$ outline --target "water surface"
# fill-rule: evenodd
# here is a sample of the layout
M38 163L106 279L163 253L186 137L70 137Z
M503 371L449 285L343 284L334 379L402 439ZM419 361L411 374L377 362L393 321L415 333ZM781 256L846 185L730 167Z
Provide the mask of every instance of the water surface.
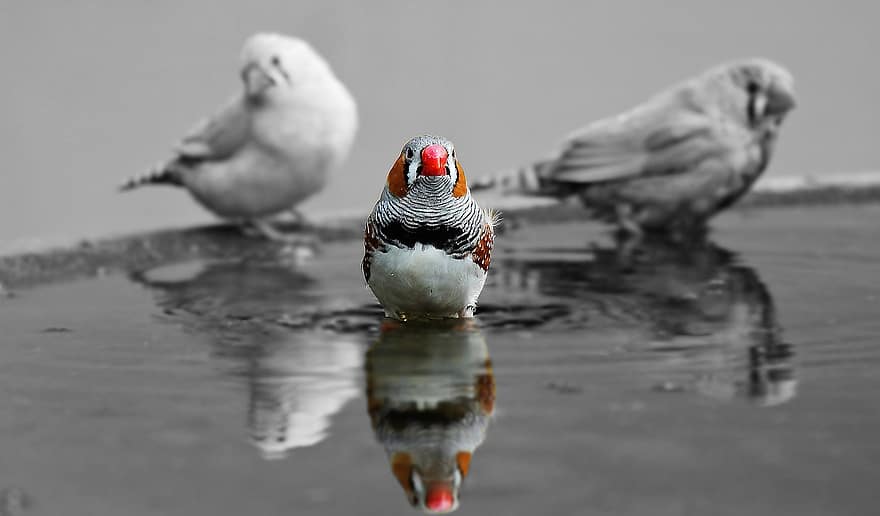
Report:
M15 291L0 300L0 493L0 514L136 515L263 514L412 514L410 470L418 469L435 502L460 487L459 514L613 514L617 515L748 514L871 514L880 457L880 415L877 408L880 319L880 233L877 204L843 208L758 210L722 216L709 240L685 246L650 242L634 248L618 247L594 227L573 223L538 226L525 223L502 235L476 321L422 327L384 322L359 274L360 242L332 244L292 262L240 261L193 262Z

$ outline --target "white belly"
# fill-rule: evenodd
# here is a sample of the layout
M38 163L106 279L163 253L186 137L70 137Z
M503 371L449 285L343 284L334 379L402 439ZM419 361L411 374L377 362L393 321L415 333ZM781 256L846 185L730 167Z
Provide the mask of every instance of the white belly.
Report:
M385 310L387 316L401 319L424 317L437 318L462 316L471 316L487 275L471 258L456 259L430 245L416 244L415 249L403 249L392 246L385 252L376 252L371 259L369 286Z
M321 189L327 180L327 160L318 152L304 153L296 158L273 156L254 146L242 150L232 159L221 162L208 162L184 177L187 187L195 198L208 209L225 218L250 218L272 215L291 208Z

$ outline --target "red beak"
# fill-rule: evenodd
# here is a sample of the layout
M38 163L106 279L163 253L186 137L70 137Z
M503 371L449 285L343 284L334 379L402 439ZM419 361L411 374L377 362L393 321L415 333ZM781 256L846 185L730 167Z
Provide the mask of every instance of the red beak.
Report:
M428 176L441 176L446 174L446 164L448 157L448 153L444 146L440 144L433 144L424 148L421 153L421 163L422 161L421 175Z
M429 486L426 493L425 502L425 507L430 511L436 513L444 513L449 512L455 507L454 499L454 495L452 491L452 487L442 483L438 483L437 485Z

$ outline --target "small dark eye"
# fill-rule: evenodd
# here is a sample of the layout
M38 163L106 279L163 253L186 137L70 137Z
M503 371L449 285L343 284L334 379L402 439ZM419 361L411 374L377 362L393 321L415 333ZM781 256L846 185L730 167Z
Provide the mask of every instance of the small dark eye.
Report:
M754 81L749 81L746 86L746 88L747 92L751 95L753 95L759 91L760 87L758 83Z
M280 66L281 62L280 58L276 55L277 56L273 56L270 61L273 66Z
M405 155L406 159L410 160L411 159L414 157L414 153L413 149L409 148L407 150L406 148Z

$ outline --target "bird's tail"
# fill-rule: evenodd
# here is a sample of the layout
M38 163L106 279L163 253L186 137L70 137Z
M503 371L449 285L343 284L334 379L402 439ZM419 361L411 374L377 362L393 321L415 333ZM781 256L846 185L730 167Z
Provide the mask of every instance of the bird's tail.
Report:
M560 190L558 185L549 178L549 174L555 162L551 158L511 170L499 172L493 175L469 181L469 188L481 204L490 206L508 213L556 205L567 196Z
M128 191L146 185L161 185L159 184L181 186L182 184L179 171L172 167L167 163L163 163L154 167L147 172L130 178L118 187L120 192Z
M548 159L527 165L511 170L502 171L490 176L474 179L470 181L469 187L472 192L483 192L504 195L550 196L555 194L552 183L546 179L548 170L553 164L553 160Z
M489 190L504 194L518 193L522 194L535 192L540 189L540 183L536 168L536 165L527 165L519 168L504 170L489 176L476 178L470 181L470 190L473 192L479 192Z

